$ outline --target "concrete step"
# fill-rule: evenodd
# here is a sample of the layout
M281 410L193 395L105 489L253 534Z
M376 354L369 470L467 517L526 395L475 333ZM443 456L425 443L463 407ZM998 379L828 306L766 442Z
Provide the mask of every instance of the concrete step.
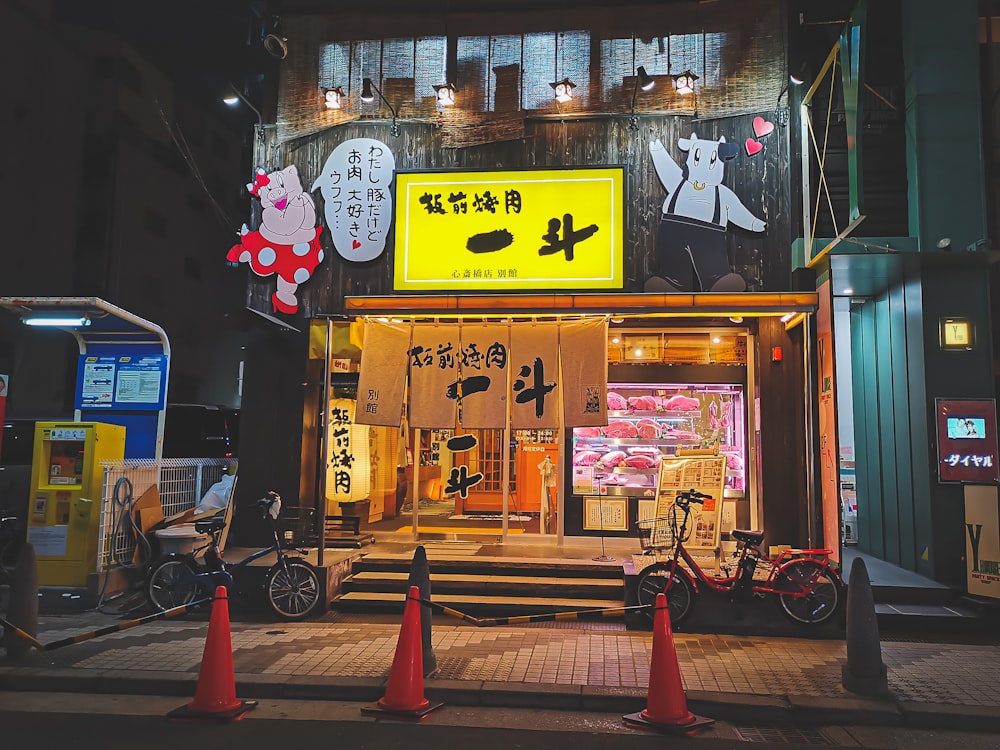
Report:
M430 578L432 594L480 592L494 596L499 595L511 597L548 597L558 598L569 596L580 598L622 600L624 596L624 583L623 579L546 576L512 575L505 574L487 575L436 572L432 567ZM343 591L348 592L386 592L405 593L409 576L409 572L373 571L361 571L353 574L343 582Z
M624 607L625 588L622 562L540 557L457 555L448 550L428 550L427 554L433 602L473 616L512 616ZM368 612L402 611L412 563L412 553L395 554L375 552L353 561L351 575L344 580L341 596L333 602L332 608L339 611Z
M949 604L929 604L917 602L899 602L887 603L876 601L875 608L877 622L881 633L890 638L894 634L912 632L967 634L990 632L995 633L1000 623L1000 615L996 607L977 607L966 601L966 597L959 597Z
M524 596L513 597L469 594L459 594L447 592L439 594L432 589L431 602L473 616L508 616L606 609L624 606L624 601L618 600L579 598L530 597ZM381 592L348 592L337 598L331 605L332 610L346 612L383 612L402 613L405 606L405 596L399 593Z
M478 575L536 576L543 575L562 577L603 578L620 580L624 577L622 560L609 561L528 557L447 556L427 553L428 566L432 574L436 573ZM409 572L414 557L410 554L383 554L367 554L353 563L353 571L358 571Z
M897 585L888 585L873 583L871 585L873 597L876 603L893 604L899 603L904 604L935 606L945 607L958 602L962 594L949 587L939 585L929 586Z

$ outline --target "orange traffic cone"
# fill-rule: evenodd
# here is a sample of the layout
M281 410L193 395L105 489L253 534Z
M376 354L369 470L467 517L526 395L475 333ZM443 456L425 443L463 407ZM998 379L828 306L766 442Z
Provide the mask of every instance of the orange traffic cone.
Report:
M257 705L257 701L244 701L236 698L227 591L224 586L218 586L216 590L194 700L184 706L167 713L168 718L183 721L234 721L242 719L246 713Z
M425 697L423 683L422 636L419 586L409 586L402 624L384 697L375 704L361 708L362 714L375 715L390 715L412 719L420 719L443 705L443 703L432 703Z
M650 675L646 708L640 712L622 716L626 723L650 729L688 734L692 734L713 723L714 719L697 716L688 710L674 645L666 595L661 593L656 596Z

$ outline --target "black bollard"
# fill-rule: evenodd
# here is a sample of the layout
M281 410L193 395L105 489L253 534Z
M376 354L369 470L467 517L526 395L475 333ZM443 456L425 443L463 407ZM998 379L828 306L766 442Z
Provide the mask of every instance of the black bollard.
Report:
M852 563L848 586L846 624L847 660L842 667L842 686L852 692L871 697L886 697L889 693L886 666L883 662L872 588L864 560L858 556Z
M39 617L37 570L36 555L32 544L24 543L19 551L12 577L7 614L7 619L10 623L33 637L37 637ZM8 660L18 660L28 653L32 647L31 643L12 632L5 632L3 640Z
M416 547L411 565L407 586L407 590L415 585L420 591L420 598L424 601L430 601L431 596L430 585L429 568L425 549L422 545ZM436 658L433 652L431 641L431 629L432 611L430 606L421 604L420 611L422 642L422 654L424 677L429 676L437 670Z

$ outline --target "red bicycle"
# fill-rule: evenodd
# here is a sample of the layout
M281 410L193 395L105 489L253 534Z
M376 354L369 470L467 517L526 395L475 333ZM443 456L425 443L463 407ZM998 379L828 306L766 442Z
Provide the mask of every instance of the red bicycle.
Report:
M712 590L730 595L733 600L775 595L784 614L796 623L813 626L826 622L838 611L846 585L828 558L832 551L827 549L784 550L772 559L759 548L765 535L763 531L734 530L731 534L738 542L734 573L730 575L730 566L724 566L724 576L718 576L704 571L684 546L689 534L690 503L701 504L712 497L693 490L679 492L666 517L640 520L637 525L644 555L672 549L672 557L667 561L657 561L645 568L638 578L638 603L647 607L642 611L652 620L657 593L665 592L672 625L678 625L692 613L700 583ZM766 577L760 574L769 568Z

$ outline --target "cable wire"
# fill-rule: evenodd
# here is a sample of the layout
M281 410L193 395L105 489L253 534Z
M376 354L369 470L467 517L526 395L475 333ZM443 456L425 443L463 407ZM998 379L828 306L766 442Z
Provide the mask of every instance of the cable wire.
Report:
M209 188L203 176L180 128L176 123L171 123L160 105L156 102L159 115L175 146L196 180L208 198L209 202L226 233L230 237L238 234L236 224L219 203Z
M124 476L117 480L114 487L111 504L112 521L111 525L112 531L110 542L111 554L105 573L96 609L104 614L127 614L142 607L144 603L128 609L115 612L104 611L105 596L111 573L112 562L125 569L135 569L143 567L151 559L152 547L148 539L136 523L132 482ZM142 557L144 561L140 566L133 563L134 551L141 542L143 550ZM124 591L111 597L108 601L116 599L123 595ZM123 496L121 488L125 488Z

